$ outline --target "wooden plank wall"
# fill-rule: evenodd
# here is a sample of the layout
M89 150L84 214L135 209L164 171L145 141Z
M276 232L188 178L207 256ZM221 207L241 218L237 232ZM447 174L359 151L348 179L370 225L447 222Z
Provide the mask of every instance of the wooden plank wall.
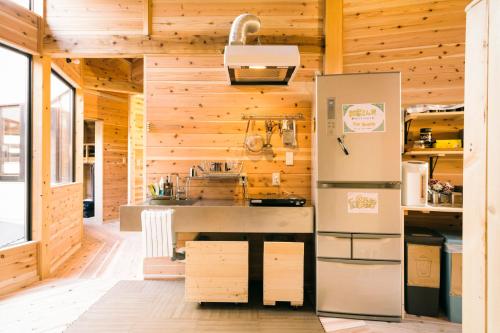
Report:
M130 181L129 187L130 185L129 203L140 203L144 201L144 153L144 99L143 95L130 95L130 102L129 127L129 163L133 163L130 167L130 173L129 177Z
M271 86L231 86L227 84L223 64L223 56L218 54L194 55L185 54L181 55L145 56L145 91L146 115L149 126L146 142L147 183L158 181L160 177L175 172L183 176L187 175L189 168L205 160L244 160L244 170L249 176L249 195L274 194L295 194L310 198L311 157L311 116L314 72L321 68L322 56L318 53L302 53L301 58L302 66L295 80L289 87ZM247 122L240 119L243 113L263 115L296 114L301 113L305 115L305 121L298 122L298 148L293 150L295 154L295 162L293 166L285 166L285 149L281 143L279 134L275 133L271 141L274 147L273 156L257 155L249 155L243 148L243 144ZM192 182L190 191L192 197L216 199L242 199L241 187L234 181L217 182L196 180ZM251 123L250 133L258 133L265 136L263 120ZM281 172L281 187L271 187L271 172Z
M204 2L203 6L193 1L164 1L154 0L153 5L153 38L176 42L175 46L167 43L165 51L176 55L149 55L145 57L144 72L146 116L149 128L146 139L146 182L150 183L169 173L176 172L185 177L190 167L204 160L244 160L244 170L249 176L249 195L270 194L296 194L310 198L310 174L311 170L310 133L314 73L322 67L323 2L318 0L295 1L260 1L248 3L221 0ZM262 21L262 27L258 35L263 44L271 43L298 44L302 54L302 67L292 85L288 87L255 86L243 87L229 86L226 81L221 51L226 43L232 21L238 14L249 12L259 15ZM240 117L244 113L271 115L304 113L306 120L298 123L298 136L299 148L295 149L295 165L285 166L285 151L277 133L273 135L274 156L248 155L243 148L246 124ZM191 197L219 199L243 198L241 188L236 182L192 181ZM271 187L271 172L282 172L282 186ZM264 135L263 120L251 124L250 132ZM256 36L250 36L249 43L255 42ZM160 47L151 53L162 52Z
M128 165L127 161L128 155L128 128L129 96L125 94L85 90L84 101L85 108L84 113L85 119L90 119L103 120L104 131L103 136L104 151L103 156L103 219L106 221L118 218L119 214L119 206L127 203L128 183Z
M50 271L52 273L68 258L80 248L83 238L82 229L83 217L83 188L82 183L73 183L73 184L54 187L51 190L50 213L51 216L49 246L48 251L50 258Z
M315 0L267 1L262 0L247 2L224 0L195 1L191 0L152 0L152 34L144 35L143 22L144 8L143 1L127 0L118 1L108 0L75 0L71 1L59 0L49 0L47 8L47 25L44 40L44 51L60 57L69 55L87 57L107 57L124 55L128 57L137 57L141 54L155 54L191 52L203 53L220 52L226 43L231 24L234 18L242 13L249 12L261 16L262 26L259 36L261 42L267 44L299 44L304 51L320 50L323 43L322 29L323 21L323 1ZM255 43L256 37L252 36L248 40Z
M6 294L29 285L34 282L39 280L37 265L38 257L38 242L28 242L23 244L1 249L0 252L0 295Z
M402 71L402 105L425 103L463 103L464 80L465 8L470 0L409 0L405 1L395 0L344 0L343 43L343 54L344 72L348 73L378 71Z
M344 0L343 37L343 69L345 73L391 71L402 71L402 100L403 106L414 104L453 103L463 103L464 94L465 8L470 0L424 0L418 1L376 0ZM456 184L462 184L463 159L459 157L444 157L439 160L433 177ZM453 122L431 123L413 122L410 138L416 137L420 127L433 127L435 133L442 132L446 139L456 138L458 129Z
M143 19L142 14L143 9L142 0L75 0L71 1L63 0L49 0L46 6L46 29L45 33L53 36L70 35L84 35L88 36L103 35L119 35L142 34Z
M72 85L76 88L75 119L75 163L75 181L69 184L51 185L49 208L50 222L46 224L49 229L48 234L48 239L47 260L49 267L50 274L54 273L68 258L80 248L83 240L83 216L82 153L81 147L83 142L83 112L82 79L81 64L67 63L65 59L52 59L52 68L66 79Z
M42 19L35 13L11 1L3 0L0 3L0 42L21 50L31 54L38 54L40 50L41 40L42 37L39 33L39 28L42 23Z

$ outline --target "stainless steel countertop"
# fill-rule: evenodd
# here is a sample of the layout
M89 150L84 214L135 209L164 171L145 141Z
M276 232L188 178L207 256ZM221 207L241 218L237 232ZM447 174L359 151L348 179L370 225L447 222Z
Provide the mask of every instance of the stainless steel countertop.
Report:
M248 201L216 200L200 200L191 205L157 205L148 203L125 205L120 207L120 230L125 231L141 231L141 223L140 219L141 213L144 209L174 209L174 228L176 232L205 232L258 233L314 233L314 210L312 206L300 207L273 207L249 206Z
M250 207L248 201L238 200L240 201L232 200L217 200L203 199L201 200L197 200L194 204L190 205L165 205L151 204L148 200L142 203L138 204L129 204L123 206L140 207L153 207L157 208L166 207Z
M255 208L263 206L250 206L248 200L225 200L221 199L217 200L213 199L200 199L202 200L197 200L194 204L190 205L165 205L151 204L148 200L142 203L138 204L133 204L123 205L122 207L126 206L137 207L198 207L248 207ZM299 207L275 207L278 208L301 208ZM312 207L306 204L306 205L302 207Z

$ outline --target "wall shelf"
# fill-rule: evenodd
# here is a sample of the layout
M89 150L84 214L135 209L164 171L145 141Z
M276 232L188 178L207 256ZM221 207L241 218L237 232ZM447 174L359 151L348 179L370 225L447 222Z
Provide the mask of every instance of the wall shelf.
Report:
M242 174L238 173L225 173L221 172L219 173L208 173L198 176L190 176L186 177L187 179L194 180L205 180L209 179L218 180L236 180L240 178Z
M427 148L423 149L414 149L406 151L405 151L404 155L409 156L439 156L437 157L449 156L453 155L454 156L459 156L463 155L463 148L450 149L446 148L447 149L433 148Z
M414 113L405 115L405 122L413 120L437 120L458 121L463 122L464 116L464 111L456 111L454 112L432 112Z
M441 205L427 204L424 206L402 206L402 208L405 213L405 214L409 211L416 211L425 213L436 212L460 213L464 212L463 211L463 207L462 206L454 205Z
M422 127L434 127L435 122L443 122L454 127L463 128L464 118L464 111L455 111L453 112L430 112L416 113L406 114L404 120L404 136L405 144L409 143L408 142L408 137L410 132L411 126L413 122L419 122Z

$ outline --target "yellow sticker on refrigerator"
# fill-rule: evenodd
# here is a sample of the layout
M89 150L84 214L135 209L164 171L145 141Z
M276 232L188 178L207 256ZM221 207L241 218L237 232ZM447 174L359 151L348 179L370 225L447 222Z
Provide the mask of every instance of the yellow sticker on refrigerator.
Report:
M378 214L379 202L378 193L370 192L348 192L347 195L348 213L351 214L367 213L370 214Z
M344 133L362 133L385 132L385 103L367 103L363 104L342 104L343 120L343 127Z

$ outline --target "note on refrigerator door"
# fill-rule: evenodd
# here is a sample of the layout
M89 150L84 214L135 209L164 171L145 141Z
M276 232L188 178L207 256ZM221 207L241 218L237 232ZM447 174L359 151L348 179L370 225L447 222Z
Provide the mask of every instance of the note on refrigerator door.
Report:
M368 214L378 214L379 208L379 202L378 193L368 192L348 192L347 195L348 213L351 214L367 213Z
M363 104L342 104L343 120L343 125L344 133L362 133L385 132L385 103L367 103Z

